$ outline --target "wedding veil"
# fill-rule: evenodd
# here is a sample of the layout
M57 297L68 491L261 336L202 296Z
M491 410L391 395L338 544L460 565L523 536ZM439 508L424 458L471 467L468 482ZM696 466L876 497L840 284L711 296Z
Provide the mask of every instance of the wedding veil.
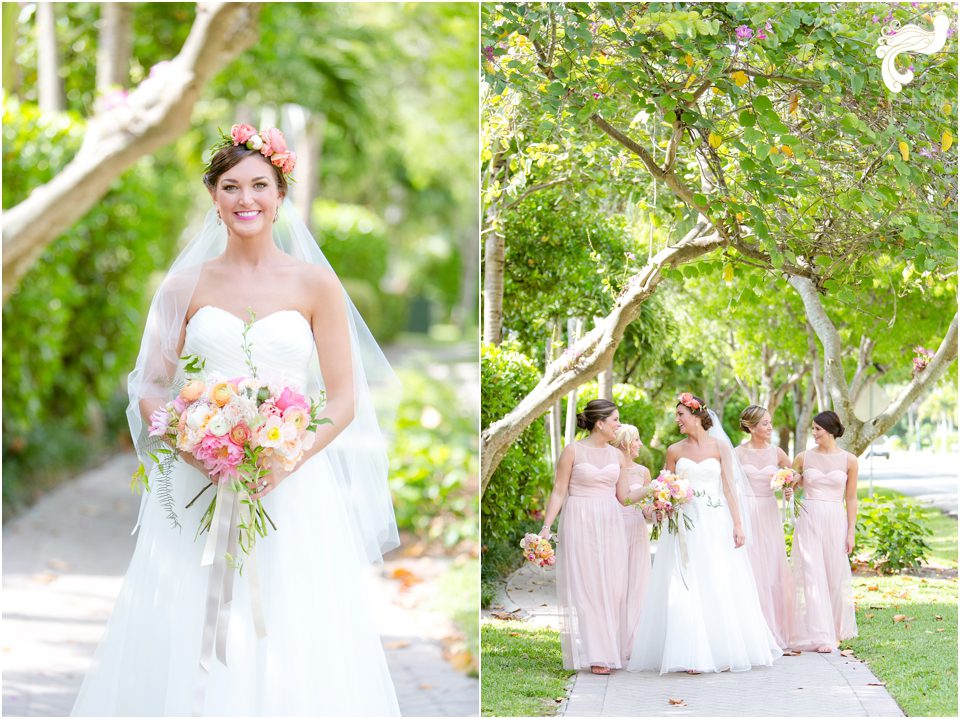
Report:
M386 430L392 427L392 411L399 396L399 381L348 295L343 291L348 310L350 345L354 373L355 413L353 421L324 449L350 508L356 541L371 562L379 561L384 553L400 544L387 480L388 468ZM173 398L173 390L183 379L183 364L177 352L185 326L186 314L199 278L202 265L226 250L227 230L217 223L215 210L208 211L202 229L178 255L151 303L137 363L128 380L129 401L127 416L136 451L150 477L151 492L145 492L141 503L140 518L148 501L160 501L173 523L177 517L172 497L154 482L157 469L151 453L159 446L149 436L141 407L155 407ZM278 247L293 257L334 271L289 200L283 201L272 235ZM316 348L311 359L307 396L315 396L323 386ZM322 350L336 352L345 350L331 347Z
M732 487L738 503L741 520L741 524L746 540L745 545L752 541L752 529L750 515L744 497L748 494L749 486L748 481L735 452L731 441L724 430L720 419L714 411L707 409L712 422L711 428L707 432L708 436L717 439L720 445L721 456L728 460L728 466L732 467L733 477Z

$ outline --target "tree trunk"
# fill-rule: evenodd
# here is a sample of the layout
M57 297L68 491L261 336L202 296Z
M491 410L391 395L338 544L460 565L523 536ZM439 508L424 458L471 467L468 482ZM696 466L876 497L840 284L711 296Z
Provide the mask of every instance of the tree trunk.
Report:
M883 412L866 421L862 421L856 416L842 364L843 348L838 331L824 309L816 287L807 277L789 276L788 280L798 293L803 301L808 321L815 331L820 341L825 361L825 379L834 410L839 416L846 429L838 444L858 456L878 437L886 433L907 411L910 405L933 387L957 356L957 329L958 317L956 313L936 353L923 371L915 374L913 378Z
M312 209L319 192L320 156L327 118L322 114L314 114L300 105L290 105L285 108L297 155L298 181L291 187L294 205L308 229L313 232Z
M484 242L483 322L483 342L499 345L502 339L503 303L504 272L505 264L505 241L497 224L486 228L486 236Z
M187 40L177 57L131 93L125 105L96 116L89 122L83 148L63 170L47 183L33 190L25 200L5 212L2 219L3 251L3 297L5 301L48 244L80 218L108 191L113 181L138 160L174 140L189 127L192 109L207 81L233 59L256 41L260 5L256 3L201 3ZM38 4L38 12L48 4Z
M567 395L567 407L565 431L564 438L566 444L570 444L575 440L577 429L577 405L578 387L574 387ZM584 322L584 318L569 318L567 322L567 330L568 336L567 347L573 347L580 338L583 332Z
M101 19L97 51L96 86L97 94L103 96L118 86L122 88L128 86L129 68L132 49L132 21L133 5L125 2L110 2L101 4Z
M606 399L613 402L613 362L614 356L611 355L609 363L600 372L597 379L598 383L598 399ZM600 326L603 320L603 317L594 317L595 326Z
M20 80L19 66L16 61L16 51L18 32L19 3L11 2L2 2L2 86L9 96L19 96Z
M485 491L492 475L510 445L524 429L544 413L555 400L573 388L594 377L609 364L622 338L627 325L635 319L643 302L652 294L662 278L662 271L694 260L726 244L727 240L715 232L704 234L711 229L706 222L700 222L678 243L660 251L636 274L628 281L625 291L600 326L590 332L547 368L545 375L534 389L506 416L492 423L481 435L481 492Z
M806 386L798 384L794 386L795 408L796 425L794 435L793 456L806 448L815 407L817 392L814 381L810 380Z
M64 111L66 107L63 84L60 74L60 55L56 32L56 3L38 3L36 11L37 51L38 51L37 64L39 99L39 107L42 113L59 113ZM4 263L4 275L6 275L6 263Z

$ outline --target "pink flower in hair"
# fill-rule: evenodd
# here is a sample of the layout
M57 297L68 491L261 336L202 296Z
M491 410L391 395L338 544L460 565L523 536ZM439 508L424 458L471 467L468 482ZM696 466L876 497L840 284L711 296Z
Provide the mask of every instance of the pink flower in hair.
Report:
M234 145L243 145L253 136L258 133L255 128L248 124L234 124L231 128L231 135Z
M261 152L266 156L276 153L282 153L287 152L288 148L283 135L279 129L275 128L271 128L260 131L260 135L264 142L264 146L269 148L268 153L261 149Z
M291 173L294 168L296 160L296 154L292 152L280 152L271 156L271 162L280 169L282 173L287 174Z

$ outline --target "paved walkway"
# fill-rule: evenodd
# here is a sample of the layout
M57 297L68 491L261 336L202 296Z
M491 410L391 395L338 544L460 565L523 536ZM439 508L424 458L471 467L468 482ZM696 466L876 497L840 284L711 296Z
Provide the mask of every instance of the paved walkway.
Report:
M558 713L567 716L583 717L602 716L846 716L904 716L897 704L865 664L853 657L844 657L836 652L829 655L810 653L778 659L773 665L741 673L704 674L693 676L675 673L661 676L654 672L615 671L605 678L583 670L575 675L569 697ZM499 608L538 626L558 627L554 572L527 564L509 577L505 591L498 600Z
M3 633L0 665L3 671L3 714L9 716L67 716L114 603L136 539L130 533L140 500L129 492L129 478L136 464L132 454L123 454L61 486L44 497L33 508L3 526ZM455 632L447 619L429 608L430 596L447 563L445 559L388 557L383 569L371 568L369 579L377 618L402 713L408 716L478 716L479 682L454 669L443 657L444 643ZM424 580L406 589L390 576L399 567Z

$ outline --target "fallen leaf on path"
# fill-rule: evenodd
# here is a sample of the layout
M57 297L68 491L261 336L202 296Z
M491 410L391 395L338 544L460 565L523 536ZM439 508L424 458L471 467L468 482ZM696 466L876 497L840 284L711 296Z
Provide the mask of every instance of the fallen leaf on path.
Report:
M880 682L869 682L868 681L867 686L885 686L887 682Z
M517 619L517 613L522 610L519 608L512 611L497 611L491 612L491 616L497 619L504 620L512 620Z
M470 669L473 664L473 655L467 650L456 652L448 656L448 661L454 669L464 672Z
M430 690L434 688L434 685L426 683L422 683L418 685L418 688L422 690Z
M935 615L935 621L942 621L943 619L944 618L940 615Z
M873 586L868 586L867 589L869 591L877 591L879 590L879 586L877 585L871 585Z
M404 567L397 567L391 574L391 578L395 579L401 582L401 589L405 590L423 581L420 577Z
M851 649L845 649L847 650L842 650L840 653L841 656L849 657L854 655L854 651Z
M399 640L395 641L391 641L384 644L384 648L388 650L396 650L405 648L410 645L410 641L404 640Z
M803 653L802 652L797 650L785 650L783 655L786 656L799 656Z
M557 703L562 703L564 699L563 697L557 697L559 698L554 698L554 702Z
M684 700L675 698L669 698L668 701L669 705L676 706L686 706L686 702Z
M515 637L520 636L520 633L516 632L510 632L509 635Z
M39 574L33 576L33 581L37 583L44 584L50 584L58 579L58 575L48 572L43 573Z

